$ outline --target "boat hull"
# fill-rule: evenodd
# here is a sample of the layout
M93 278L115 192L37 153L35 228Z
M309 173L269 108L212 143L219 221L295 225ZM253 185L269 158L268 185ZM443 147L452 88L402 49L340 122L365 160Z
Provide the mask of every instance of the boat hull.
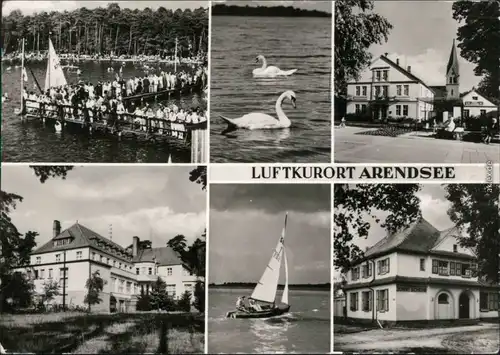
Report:
M290 310L290 305L281 306L265 310L259 312L255 311L242 311L236 310L227 312L226 317L229 318L269 318L279 316L286 313Z

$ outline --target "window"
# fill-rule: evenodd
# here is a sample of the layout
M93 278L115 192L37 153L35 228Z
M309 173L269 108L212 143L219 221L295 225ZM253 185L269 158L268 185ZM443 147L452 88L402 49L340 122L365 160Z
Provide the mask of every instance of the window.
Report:
M451 90L451 96L455 95L454 94L454 90L452 88Z
M438 260L434 260L433 258L432 263L432 274L438 274Z
M381 81L381 71L376 71L376 79L377 81Z
M470 266L469 264L462 264L461 267L461 276L465 278L469 278L471 277L471 273Z
M150 266L148 269L148 274L151 275L152 275L152 269Z
M372 293L369 291L366 291L362 292L362 309L364 312L368 312L372 310Z
M116 291L116 280L118 280L114 277L111 277L111 291L114 291L112 292Z
M363 278L367 278L372 276L372 263L370 262L368 262L362 266L362 276Z
M123 293L124 291L124 287L125 281L123 280L119 280L119 284L118 291L119 293Z
M425 260L426 259L422 258L420 260L420 271L425 271Z
M53 269L52 268L48 270L48 278L51 279L52 279L53 275Z
M350 310L353 311L357 311L358 309L358 294L357 292L354 292L350 293Z
M464 109L464 118L466 118L470 117L470 110L468 109Z
M380 312L385 312L389 310L388 303L388 289L383 289L385 290L377 290L377 310Z
M356 86L356 96L360 96L361 94L361 88L360 86Z
M61 287L68 288L68 268L60 268L59 271L59 283Z
M102 262L103 264L104 260L104 256L100 255L100 262Z
M361 104L361 111L362 113L366 113L367 111L367 105L365 104Z
M480 115L483 116L486 114L486 110L485 109L481 109L480 111Z
M404 85L404 96L409 96L409 85Z
M140 269L138 268L136 268L136 274L139 275L140 273Z
M76 254L76 259L82 259L82 251L77 251Z
M360 113L361 109L361 108L360 104L355 104L355 111L356 113Z
M448 263L447 261L443 261L439 260L438 263L438 273L439 275L448 276L449 274L448 267Z
M127 282L126 285L126 292L130 294L131 292L131 287L132 283L131 282Z
M473 96L472 99L474 100L478 100L478 96Z
M384 70L383 73L383 77L384 81L387 81L388 79L388 70Z
M456 266L455 262L450 262L450 276L455 276L456 274L455 269L456 271Z
M113 267L116 267L116 260L113 260Z
M39 271L38 270L34 270L34 278L37 279L39 278Z
M167 268L167 276L172 276L173 272L173 269L171 268Z
M378 97L379 97L381 92L380 93L381 89L380 91L381 87L379 86L375 86L375 96Z
M61 260L61 254L57 254L55 255L56 259L56 262L60 262Z
M388 86L384 86L382 87L383 91L383 95L384 97L388 97Z
M123 268L122 267L122 263L120 261L119 265L119 269Z
M403 105L403 116L408 116L408 105Z
M396 105L396 114L397 116L401 116L401 105Z
M95 260L95 254L97 253L93 252L92 253L92 258L91 256L92 260Z
M358 280L360 275L360 271L359 267L356 267L352 269L352 273L351 277L353 281Z
M363 86L362 89L362 96L367 96L367 86Z
M378 275L381 275L389 273L390 267L390 262L389 258L385 258L387 259L380 260L377 262L378 268Z
M458 252L457 246L455 243L453 246L453 251L454 253Z
M176 296L176 285L174 284L167 284L166 289L167 291L167 295L172 297L175 298Z
M438 304L449 304L448 295L444 293L441 293L438 297Z
M45 275L44 276L45 269L41 269L40 272L40 278L43 279L44 279Z
M484 312L491 311L497 311L499 307L499 294L495 292L480 292L480 310Z
M108 266L110 263L110 259L108 256L107 261Z
M41 264L41 257L36 257L36 264Z
M402 94L402 85L398 85L396 86L397 92L397 96L401 96Z

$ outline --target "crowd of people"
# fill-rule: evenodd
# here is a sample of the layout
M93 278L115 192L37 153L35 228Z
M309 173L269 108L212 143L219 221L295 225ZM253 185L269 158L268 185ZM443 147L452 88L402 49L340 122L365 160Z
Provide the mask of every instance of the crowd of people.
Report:
M137 130L162 134L169 134L183 139L186 131L186 124L195 124L208 121L205 113L198 107L189 109L181 108L174 104L167 105L163 104L155 105L146 104L136 105L133 100L124 100L127 96L158 92L167 89L182 88L188 85L203 84L206 79L206 69L201 67L192 74L182 71L175 74L162 72L158 75L154 74L123 80L117 76L113 81L100 81L95 85L89 82L81 82L52 88L41 94L37 94L33 91L29 92L25 89L23 95L25 100L24 113L38 114L61 121L66 119L75 120L81 120L86 123L103 122L119 131L121 125L128 125Z

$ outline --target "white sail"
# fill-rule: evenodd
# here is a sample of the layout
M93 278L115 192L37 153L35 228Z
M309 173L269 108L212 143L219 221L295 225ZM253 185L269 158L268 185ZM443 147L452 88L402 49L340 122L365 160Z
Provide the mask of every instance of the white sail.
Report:
M284 250L283 254L284 258L285 276L285 286L283 291L282 298L281 302L284 304L289 304L288 301L288 295L289 291L288 282L288 267L286 254L286 250Z
M279 279L280 268L284 250L284 240L287 216L285 218L285 226L282 234L267 266L263 274L255 288L251 296L252 299L269 303L274 303Z
M60 62L60 60L56 53L51 40L49 37L49 51L47 68L45 82L45 91L52 87L67 85L67 82L62 68Z

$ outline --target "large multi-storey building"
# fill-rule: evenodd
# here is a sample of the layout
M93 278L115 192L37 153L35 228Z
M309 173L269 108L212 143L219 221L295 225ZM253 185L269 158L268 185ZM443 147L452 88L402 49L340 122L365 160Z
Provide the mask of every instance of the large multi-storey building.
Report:
M16 270L26 272L34 284L36 293L41 294L46 280L58 281L61 294L54 299L54 303L85 306L84 298L87 292L85 285L90 276L97 271L105 283L104 288L100 296L102 302L92 307L93 310L109 311L113 307L121 311L134 310L138 295L142 292L148 293L152 284L159 276L167 283L167 291L173 298L178 298L186 291L193 293L197 277L193 275L174 250L168 246L157 248L142 248L138 237L133 237L131 248L124 248L110 240L77 223L62 231L59 221L54 221L53 228L53 238L30 254L30 265Z
M386 54L375 59L368 68L361 73L359 80L349 82L347 86L347 114L369 115L374 120L382 120L388 118L400 118L404 117L416 119L420 121L430 119L430 114L433 110L433 104L434 92L427 84L411 72L411 67L403 68L399 62L399 58L395 62L388 58Z
M351 268L347 274L347 283L344 288L345 293L347 317L367 321L385 321L389 323L405 321L427 321L447 319L474 319L498 317L499 299L499 287L480 280L475 272L477 260L473 251L458 244L459 229L455 227L440 232L424 219L420 219L404 230L396 233L383 239L365 252L363 260Z

